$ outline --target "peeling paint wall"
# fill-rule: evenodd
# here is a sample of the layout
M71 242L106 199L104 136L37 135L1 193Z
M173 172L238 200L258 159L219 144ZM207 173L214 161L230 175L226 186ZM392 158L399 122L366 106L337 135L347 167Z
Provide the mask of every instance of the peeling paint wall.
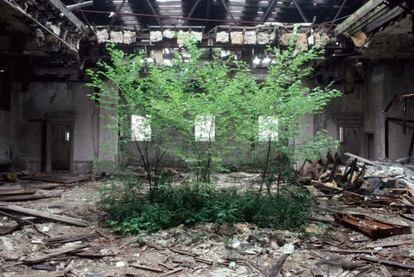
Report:
M25 90L17 89L13 92L11 112L0 111L0 128L5 131L0 132L0 166L12 163L15 170L41 171L42 153L42 141L44 134L42 136L42 125L44 121L60 120L60 115L73 114L73 155L73 173L86 173L91 171L95 160L99 159L100 147L101 148L102 159L116 161L116 143L113 139L114 135L104 127L105 123L99 117L99 107L87 97L89 90L80 82L36 82L28 84ZM112 148L103 150L103 144L112 140Z
M379 160L385 159L385 114L382 112L394 95L399 95L414 92L414 66L408 62L398 61L388 63L382 62L377 62L369 64L364 77L364 84L355 87L354 93L346 94L330 103L323 113L315 116L314 121L315 125L314 132L318 129L326 129L333 138L339 139L339 133L338 129L341 123L352 124L357 125L360 117L362 119L361 124L361 144L360 153L354 153L368 158L368 144L371 144L371 158ZM405 157L407 156L412 133L412 129L407 128L407 134L403 134L401 125L390 123L389 134L389 159L393 160ZM402 118L403 114L401 104L397 104L389 112L389 116ZM408 108L407 119L414 119L414 101L409 101ZM343 90L340 86L338 89Z
M19 155L16 158L26 164L28 170L35 171L40 171L42 134L42 120L60 120L60 114L70 113L74 114L73 123L74 121L73 139L74 155L73 153L74 167L74 172L89 172L92 168L92 163L94 159L96 147L97 119L97 115L95 106L93 102L89 100L87 96L88 90L82 83L31 83L26 92L20 92L19 96L21 104L22 114L20 121L19 135L20 141L17 146Z
M395 61L392 63L386 63L379 65L377 70L382 71L382 90L380 85L371 87L370 93L372 94L371 99L374 99L371 103L367 101L366 106L371 108L371 117L375 117L375 119L371 119L375 125L370 125L369 127L381 130L381 134L376 130L376 135L378 143L374 145L379 158L385 157L385 114L382 112L391 99L396 95L406 94L414 92L414 65L408 61ZM413 130L408 128L404 135L402 126L394 123L390 123L389 128L389 159L399 159L407 156L410 142ZM402 103L396 103L387 115L392 117L403 118L403 109ZM408 104L407 119L414 120L414 101L409 99Z

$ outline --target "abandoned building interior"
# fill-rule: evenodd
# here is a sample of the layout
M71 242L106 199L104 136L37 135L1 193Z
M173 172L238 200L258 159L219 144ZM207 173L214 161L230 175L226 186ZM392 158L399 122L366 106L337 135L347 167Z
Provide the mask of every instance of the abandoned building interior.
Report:
M0 276L414 276L414 241L411 230L414 224L414 2L399 0L0 0ZM300 144L302 138L312 137L321 130L336 143L315 160L304 158L293 162L295 183L311 198L307 218L298 228L261 224L257 222L202 220L152 229L137 227L133 230L122 227L121 220L109 226L100 190L119 176L130 175L143 179L148 178L150 187L159 174L148 169L149 159L159 154L155 151L144 157L138 144L150 143L156 131L143 114L129 114L128 127L131 137L124 144L125 134L108 126L118 119L117 108L109 109L92 96L102 92L100 87L91 84L92 71L102 70L101 61L111 62L108 45L129 55L141 53L148 67L173 68L174 56L180 54L186 46L185 36L190 36L199 50L205 51L208 60L216 51L221 58L233 57L247 65L248 73L259 84L266 84L273 59L271 48L286 50L294 36L294 53L323 48L323 54L312 60L313 71L303 79L303 86L341 92L319 111L307 113L300 119L294 143ZM247 150L233 149L222 159L225 170L216 170L214 178L217 186L249 187L262 174ZM220 119L211 115L201 115L193 119L193 144L218 141ZM185 183L191 174L187 160L167 152L161 167L173 177L173 183ZM258 139L263 142L283 135L281 129L274 133L259 126L279 123L272 117L259 117ZM270 183L277 183L277 192L270 197L279 197L279 183L287 187L290 179L278 175L267 184L263 173L263 182L271 195ZM357 211L358 215L347 213L347 209ZM258 160L267 160L264 153Z

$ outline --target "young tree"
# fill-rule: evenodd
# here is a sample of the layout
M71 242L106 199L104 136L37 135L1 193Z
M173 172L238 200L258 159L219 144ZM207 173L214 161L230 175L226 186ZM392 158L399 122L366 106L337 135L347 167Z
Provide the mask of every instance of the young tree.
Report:
M133 142L144 166L151 192L157 186L160 175L160 163L166 153L184 160L189 167L193 169L198 181L210 182L211 171L219 166L224 157L247 151L252 144L256 145L256 156L263 156L262 185L266 184L269 194L271 185L276 178L280 179L283 172L291 168L298 149L292 142L299 135L300 121L305 115L320 112L331 99L340 95L337 91L330 88L308 88L302 81L312 73L312 61L321 54L320 49L303 50L299 51L295 50L293 38L288 49L280 52L276 49L268 49L274 60L269 67L266 79L261 83L257 83L246 64L234 58L222 59L217 51L212 51L206 60L206 50L198 48L190 37L184 47L174 55L170 65L162 66L149 63L142 52L132 55L126 54L112 46L107 47L112 61L98 63L98 71L88 70L87 73L90 78L89 86L96 89L91 98L99 102L104 108L115 109L118 117L113 120L112 128L122 136L121 144L130 144L131 136L130 120L132 115L141 115L151 127L150 141ZM298 148L309 149L313 148L308 143Z
M307 138L301 137L302 144L296 143L304 127L300 120L306 117L322 111L333 98L340 96L340 92L330 87L310 87L305 84L306 78L313 74L315 60L323 54L323 49L319 48L305 49L297 47L295 36L292 36L287 49L280 51L276 48L269 48L268 51L274 60L269 67L264 82L260 84L252 100L252 112L258 119L259 141L262 145L256 148L256 157L262 158L262 180L260 188L265 184L270 195L270 185L276 181L278 185L282 178L293 174L294 163L300 159L312 158L331 147L336 147L336 142L323 132L319 131L313 136ZM254 129L249 130L254 133Z

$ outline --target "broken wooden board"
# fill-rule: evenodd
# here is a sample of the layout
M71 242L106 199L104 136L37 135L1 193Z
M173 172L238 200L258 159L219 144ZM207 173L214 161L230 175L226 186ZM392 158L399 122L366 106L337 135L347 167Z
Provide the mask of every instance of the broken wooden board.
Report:
M65 272L63 271L59 271L55 272L49 272L45 273L45 272L39 274L37 273L29 274L19 275L15 275L15 277L63 277L65 276Z
M146 266L144 265L140 265L133 264L129 265L131 266L138 269L150 271L160 273L164 272L162 268Z
M310 184L317 188L324 193L331 194L335 194L339 193L343 191L342 189L336 186L329 182L323 183L319 181L312 180Z
M82 241L89 240L97 236L97 233L87 233L83 234L71 235L55 237L48 239L47 244L48 245L64 244L70 242L78 241Z
M29 264L34 264L43 262L65 254L78 251L85 248L89 246L90 245L77 245L75 246L68 247L64 247L57 249L52 249L46 252L50 252L36 257L29 257L23 260L24 263Z
M7 191L22 191L26 190L29 191L33 191L34 194L36 190L41 190L39 189L46 190L54 189L56 188L65 186L65 184L59 183L20 183L22 184L18 184L10 186L4 187L0 187L0 195L5 195L3 194L8 192Z
M390 266L395 267L411 270L414 270L414 265L400 263L395 261L387 260L382 260L372 256L363 256L359 258L366 261L368 261L381 264Z
M47 194L39 192L34 193L36 194L28 194L14 195L0 196L0 201L8 202L19 201L26 201L42 199L50 198L59 197L63 194L61 193L63 192L51 194Z
M348 191L344 191L340 197L338 198L347 205L358 205L362 204L365 201L365 197L363 195L356 193Z
M183 269L183 267L179 267L175 269L159 275L159 277L163 277L172 275L182 271Z
M77 257L92 259L99 259L104 257L115 256L117 255L114 253L110 253L106 254L98 253L90 251L83 251L79 252L75 252L71 254Z
M0 202L0 210L8 212L21 214L38 217L39 218L46 219L57 222L60 222L72 225L83 227L87 227L88 225L87 223L81 220L74 218L66 216L58 215L52 213L41 211L34 210L18 206Z
M27 195L34 194L36 191L32 189L15 188L13 187L9 189L5 188L3 189L2 187L0 190L0 197L8 196L13 195Z
M408 226L405 226L387 223L382 221L376 220L364 215L356 214L336 213L334 217L336 221L337 221L350 228L360 232L366 235L371 238L376 239L383 238L395 235L406 234L410 234L412 229Z
M187 251L175 248L169 248L169 250L175 253L177 253L183 255L194 257L197 257L198 255Z
M351 153L345 153L346 156L356 159L364 163L371 165L376 165L377 163L375 162L361 157L353 154Z
M54 183L59 183L68 184L86 181L90 180L92 178L89 176L77 176L57 175L52 175L50 176L36 176L25 178L26 179Z

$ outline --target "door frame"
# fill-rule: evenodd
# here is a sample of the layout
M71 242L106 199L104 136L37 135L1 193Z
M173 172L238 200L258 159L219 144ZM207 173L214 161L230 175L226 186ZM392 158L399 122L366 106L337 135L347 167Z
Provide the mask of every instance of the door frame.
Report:
M74 173L74 128L75 130L74 118L75 114L72 112L59 112L54 114L48 113L47 116L47 132L46 147L47 151L46 160L46 173L52 173L52 150L53 130L54 126L59 125L65 125L69 126L70 130L70 142L69 165L69 173Z
M361 136L359 143L360 145L360 150L359 148L360 153L352 153L358 155L363 155L364 151L364 118L363 114L359 113L341 113L337 118L336 125L336 129L338 141L340 141L340 127L360 128ZM343 150L342 147L342 143L340 142L339 146L340 148L340 152L344 151Z

